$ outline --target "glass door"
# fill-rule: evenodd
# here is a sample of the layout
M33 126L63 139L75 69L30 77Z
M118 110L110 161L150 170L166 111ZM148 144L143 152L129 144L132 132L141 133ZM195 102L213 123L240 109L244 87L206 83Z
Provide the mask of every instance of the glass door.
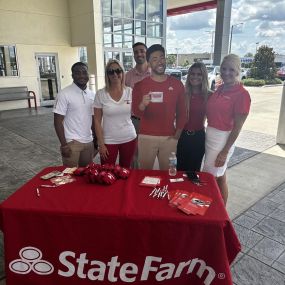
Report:
M40 98L41 106L52 106L59 90L60 90L60 85L59 87L60 82L59 78L58 61L57 54L36 54L36 59L38 67L38 77L40 94Z

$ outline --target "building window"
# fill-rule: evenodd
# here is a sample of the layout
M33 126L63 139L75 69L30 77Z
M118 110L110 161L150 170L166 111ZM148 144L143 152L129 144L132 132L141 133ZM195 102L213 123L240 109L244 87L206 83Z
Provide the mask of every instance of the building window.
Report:
M132 45L137 42L142 42L149 46L153 44L164 44L164 30L163 28L166 23L166 1L162 0L101 0L102 14L102 23L104 58L106 64L109 59L117 59L123 63L126 71L128 71L134 64L132 52Z
M87 55L87 51L86 47L80 47L79 50L79 54L80 62L82 62L86 64L87 64L88 60Z
M18 76L18 68L16 56L16 50L15 46L1 46L0 44L0 76Z
M165 23L166 19L163 19L163 9L165 9L163 0L118 0L114 1L108 0L102 0L103 30L104 48L131 48L133 43L135 43L138 39L144 43L148 42L163 43L163 26Z

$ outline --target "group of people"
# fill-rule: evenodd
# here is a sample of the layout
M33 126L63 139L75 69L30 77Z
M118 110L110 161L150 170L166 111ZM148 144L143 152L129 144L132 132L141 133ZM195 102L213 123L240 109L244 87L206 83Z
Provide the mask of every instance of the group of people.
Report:
M105 67L105 87L97 91L96 95L87 88L88 76L88 68L84 63L78 62L72 66L72 73L73 83L58 94L54 109L54 121L55 129L61 145L60 148L64 166L84 166L92 161L98 148L102 165L106 163L115 164L118 156L120 165L124 167L132 167L151 170L157 157L160 170L167 170L169 166L168 158L173 151L177 154L177 170L184 171L203 171L211 173L215 176L223 198L226 204L228 193L228 188L226 178L226 170L228 162L234 150L235 142L247 117L250 107L250 95L240 82L240 60L237 55L229 54L222 61L220 71L223 84L219 86L215 92L209 91L207 71L206 66L200 62L194 63L189 69L185 85L175 78L165 74L166 64L165 48L161 45L155 44L147 48L145 44L139 42L133 45L134 58L136 63L135 67L126 73L121 62L112 58Z

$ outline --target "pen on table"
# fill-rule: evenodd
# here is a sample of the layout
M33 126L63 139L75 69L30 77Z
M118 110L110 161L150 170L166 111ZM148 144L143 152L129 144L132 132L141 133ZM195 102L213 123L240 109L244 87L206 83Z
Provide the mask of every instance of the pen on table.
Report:
M36 192L38 197L40 197L40 193L39 188L36 188Z

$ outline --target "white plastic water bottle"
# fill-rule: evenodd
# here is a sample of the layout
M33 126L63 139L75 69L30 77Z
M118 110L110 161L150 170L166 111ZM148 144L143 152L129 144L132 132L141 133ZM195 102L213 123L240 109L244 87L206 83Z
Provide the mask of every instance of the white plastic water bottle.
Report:
M169 175L171 176L175 176L177 173L177 167L176 169L177 163L177 158L175 152L171 152L170 156L169 157Z

